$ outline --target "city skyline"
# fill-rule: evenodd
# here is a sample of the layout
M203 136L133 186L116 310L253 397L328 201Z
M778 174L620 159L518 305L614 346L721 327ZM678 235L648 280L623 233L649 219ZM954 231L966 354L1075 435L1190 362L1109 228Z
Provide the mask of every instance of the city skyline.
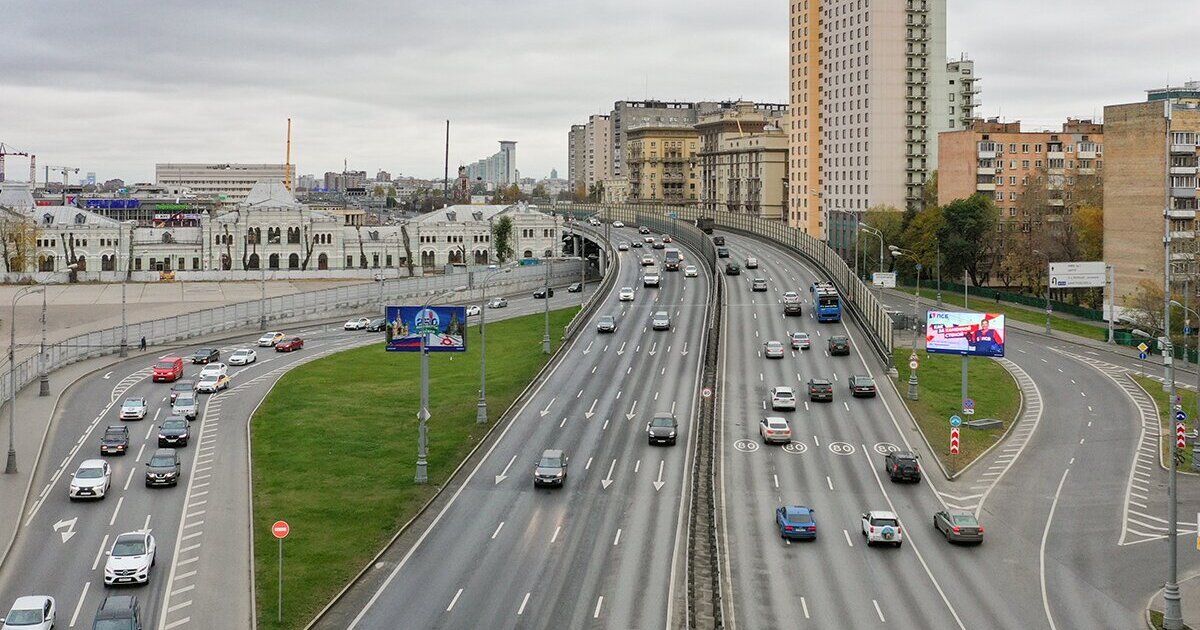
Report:
M526 2L516 13L496 5L437 8L425 6L369 7L373 20L362 20L354 7L299 3L284 16L256 6L233 13L193 15L171 6L137 7L140 22L157 24L192 23L194 36L163 30L139 31L136 46L127 46L133 4L107 5L103 13L82 2L69 12L89 25L66 39L45 6L33 5L0 26L9 50L2 84L13 97L0 102L2 119L19 122L0 131L0 141L38 156L39 165L72 166L103 180L152 181L155 162L284 162L286 118L293 118L292 159L299 173L341 172L344 159L354 169L432 178L441 177L446 119L451 119L450 172L494 152L497 139L513 139L521 145L521 176L544 178L552 168L567 172L566 127L623 99L787 101L787 2L755 2L740 20L728 20L728 5L708 1L650 7L617 1L599 9L579 3ZM970 56L982 81L982 116L1021 121L1026 129L1052 127L1068 116L1101 118L1104 105L1144 100L1147 89L1197 78L1174 44L1188 39L1188 26L1200 19L1200 6L1180 0L1146 7L1136 24L1127 23L1117 1L1049 5L1016 0L998 14L993 8L952 3L947 16L947 57ZM8 161L9 178L24 179L29 167L22 157ZM1084 63L1080 42L1069 31L1105 45L1089 49ZM623 42L620 46L578 46L587 40ZM506 23L504 28L485 32L473 25Z

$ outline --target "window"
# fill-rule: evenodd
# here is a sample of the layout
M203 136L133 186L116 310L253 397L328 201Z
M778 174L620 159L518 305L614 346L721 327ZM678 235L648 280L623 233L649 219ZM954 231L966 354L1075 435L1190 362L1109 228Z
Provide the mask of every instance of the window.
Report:
M1021 152L1024 153L1029 153L1030 148L1029 144L1026 143L1021 145Z
M1022 163L1022 169L1029 169L1030 165L1030 161L1028 160L1022 160L1021 165Z

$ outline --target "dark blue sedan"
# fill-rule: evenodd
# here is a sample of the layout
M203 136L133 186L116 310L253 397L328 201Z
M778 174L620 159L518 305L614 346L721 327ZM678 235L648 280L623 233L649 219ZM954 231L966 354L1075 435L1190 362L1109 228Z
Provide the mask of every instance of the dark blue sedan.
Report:
M782 506L776 509L776 521L781 537L788 539L817 539L817 528L813 510L805 506Z

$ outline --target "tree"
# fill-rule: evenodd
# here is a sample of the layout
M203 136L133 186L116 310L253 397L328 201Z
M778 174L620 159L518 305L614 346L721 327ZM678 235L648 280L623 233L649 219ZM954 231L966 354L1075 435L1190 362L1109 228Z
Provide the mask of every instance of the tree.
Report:
M544 185L539 183L533 189L531 195L532 198L538 199L547 198L547 193L546 189Z
M1148 279L1144 279L1139 281L1133 293L1123 296L1124 308L1123 317L1131 322L1137 328L1156 336L1162 335L1163 329L1163 288L1157 283Z
M307 225L302 225L303 234L302 235L304 252L305 254L300 267L301 271L305 271L311 259L315 243L315 237L312 233L313 221L310 215Z
M998 212L991 198L983 194L976 194L966 199L954 200L942 209L943 221L936 232L941 246L943 266L952 271L965 269L973 284L979 285L981 267L988 254L988 246L996 225Z
M33 264L39 230L32 220L6 208L0 208L0 252L3 256L6 272L24 272Z
M938 257L937 253L941 236L941 232L945 222L943 208L934 205L915 214L905 227L903 240L904 246L915 254L916 259L910 262L919 262L923 265L924 276L929 277L934 272ZM942 264L943 270L948 269L946 252L942 246ZM951 272L947 276L954 277Z
M922 209L927 209L938 205L938 170L933 170L922 187Z
M577 183L574 189L574 201L579 202L583 202L587 200L587 187L586 183L581 181Z
M376 184L372 191L372 196L377 197L383 197L385 194L385 190L382 185Z
M410 239L406 223L401 223L400 228L404 247L406 254L405 262L409 277L412 277L414 272L414 265Z
M893 206L881 205L868 209L864 215L862 222L867 225L881 232L883 236L883 269L890 270L894 268L894 259L886 250L888 245L893 245L904 242L904 213ZM880 246L874 234L863 231L858 234L860 241L859 246L864 257L864 266L867 273L879 269Z
M508 216L503 216L492 226L492 239L496 257L500 263L507 262L509 258L513 256L512 240L514 224L512 218Z
M1103 208L1089 205L1079 208L1072 213L1071 223L1079 241L1079 252L1082 260L1094 261L1103 260L1103 235L1104 229Z
M588 193L587 200L596 203L603 201L605 188L603 181L596 181L590 188Z

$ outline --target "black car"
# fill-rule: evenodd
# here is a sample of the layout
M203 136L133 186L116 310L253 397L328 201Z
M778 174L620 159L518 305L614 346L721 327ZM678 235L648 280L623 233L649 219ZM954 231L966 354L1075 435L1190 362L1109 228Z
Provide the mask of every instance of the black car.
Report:
M644 235L649 233L650 235L651 231L648 227L644 226L640 226L638 229L639 233Z
M583 287L581 283L576 282L569 285L567 291L570 293L574 293L581 292Z
M813 378L808 381L808 390L811 401L827 401L832 402L833 398L833 387L830 381L823 379Z
M145 486L149 487L159 485L177 486L181 469L177 451L172 448L160 448L155 450L150 460L146 464Z
M919 482L921 478L921 471L916 454L910 451L897 451L888 453L885 457L885 467L891 481L904 481Z
M177 380L172 386L170 394L170 402L174 403L177 397L182 393L195 394L196 392L197 381L191 380Z
M713 236L712 239L715 246L725 246L725 240L724 236Z
M643 243L640 241L633 241L630 243L630 247L635 248L643 248Z
M615 324L615 318L611 315L600 315L597 320L597 331L601 333L611 333L615 332L616 325Z
M548 297L553 297L554 291L552 287L544 287L537 289L533 294L534 299L545 299Z
M369 332L378 332L385 331L387 327L387 320L384 318L375 318L367 325L366 330Z
M675 445L677 440L678 423L674 415L667 412L660 412L655 414L651 421L647 425L648 444L653 445L659 443L671 445Z
M562 450L548 449L543 452L541 457L536 464L533 479L535 487L545 485L562 487L567 476L567 459Z
M652 245L653 250L654 249L665 249L665 244L661 241L655 241Z
M181 416L170 416L160 424L158 436L158 447L186 447L190 438L190 432L187 419Z
M731 262L726 264L725 273L731 276L736 275L740 275L741 271L740 267L737 263Z
M218 349L212 348L201 348L196 351L191 358L191 362L194 364L209 364L207 363L218 361L220 357L220 353Z
M122 455L126 454L129 446L129 432L127 427L123 425L108 425L102 437L100 449L102 455L111 454L117 454Z
M717 258L728 258L730 255L729 251L727 247L720 246L716 248Z
M831 356L842 355L850 355L850 346L848 337L844 335L834 335L829 338L828 345L828 350Z
M849 386L852 396L856 397L863 396L872 397L876 396L876 384L873 378L868 375L852 375L849 379Z
M105 597L98 609L94 618L93 630L142 630L141 609L137 596L115 595Z

